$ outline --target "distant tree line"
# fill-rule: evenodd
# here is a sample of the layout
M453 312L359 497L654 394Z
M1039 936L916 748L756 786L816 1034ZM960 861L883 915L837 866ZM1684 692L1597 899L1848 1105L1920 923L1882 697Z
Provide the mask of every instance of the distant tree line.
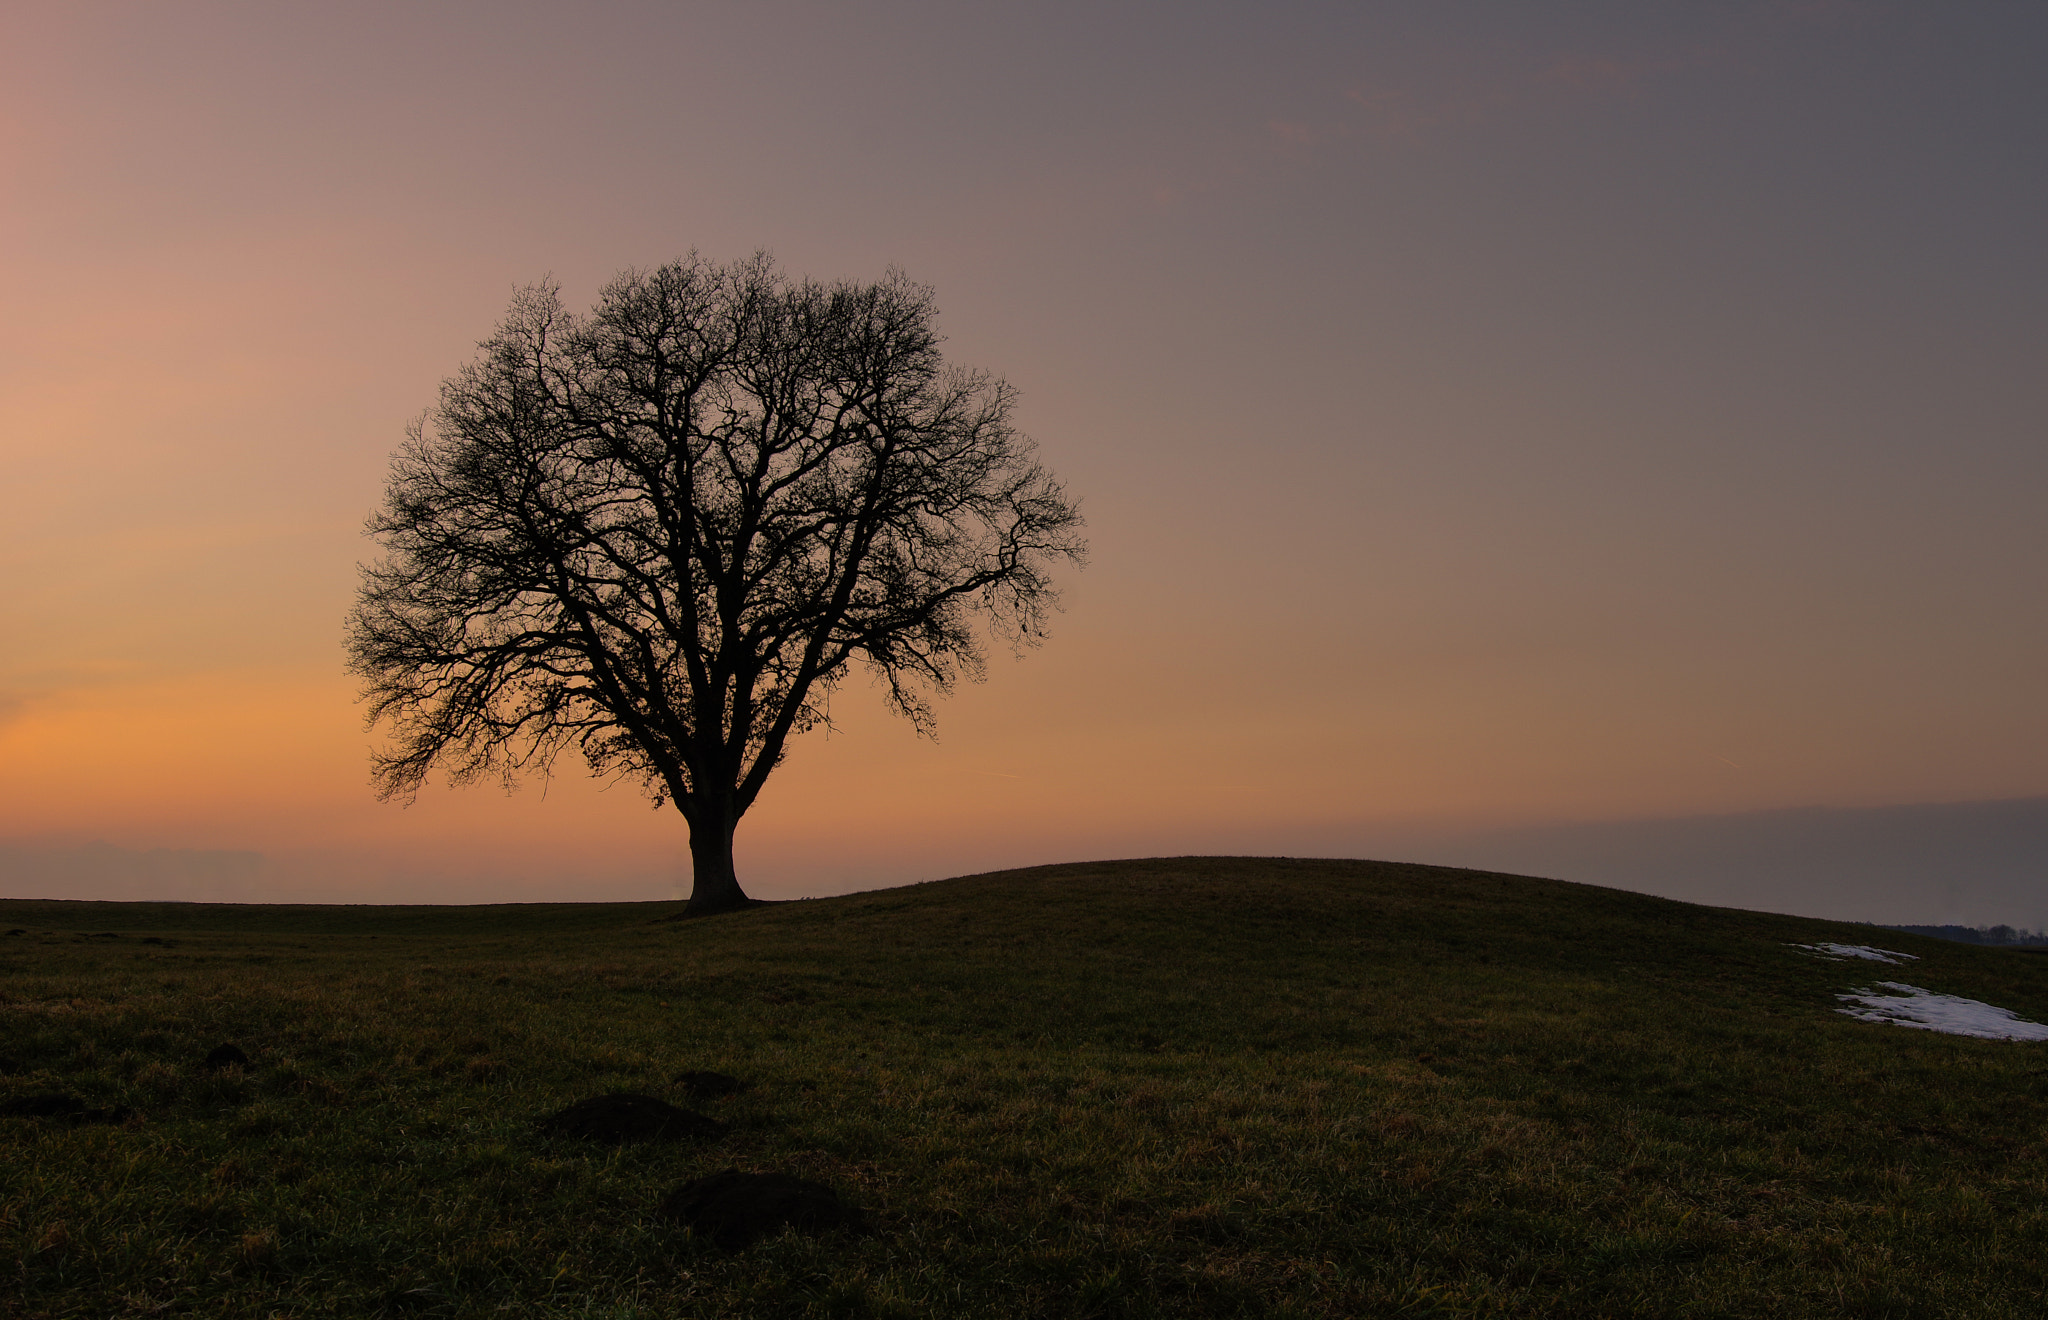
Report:
M1996 946L2048 946L2048 933L2027 930L2000 924L1988 927L1972 927L1957 925L1906 925L1888 926L1884 928L1969 944Z

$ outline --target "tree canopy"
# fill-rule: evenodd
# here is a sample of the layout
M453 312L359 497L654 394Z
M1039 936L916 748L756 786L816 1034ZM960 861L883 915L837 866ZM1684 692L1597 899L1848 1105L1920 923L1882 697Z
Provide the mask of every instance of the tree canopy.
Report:
M733 831L796 735L824 721L824 697L858 667L880 679L892 707L928 733L932 698L984 673L984 637L1033 644L1057 598L1049 569L1083 555L1079 511L1012 423L1016 393L1005 381L943 362L931 290L896 273L870 284L789 279L764 256L723 266L692 257L613 280L586 316L567 311L552 283L523 290L476 359L451 378L394 458L383 505L367 523L384 554L368 566L346 630L351 670L363 680L370 722L390 739L372 758L379 795L410 797L437 767L457 783L546 772L572 747L597 774L630 778L687 819L693 863L692 913L745 905L732 862Z

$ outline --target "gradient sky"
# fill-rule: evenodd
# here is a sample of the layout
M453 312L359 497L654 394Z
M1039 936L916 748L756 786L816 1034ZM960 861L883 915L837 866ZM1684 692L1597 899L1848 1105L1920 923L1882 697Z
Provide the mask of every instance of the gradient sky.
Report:
M567 765L546 791L430 790L410 809L375 803L339 635L390 451L523 285L551 274L583 306L611 273L697 250L722 261L765 248L795 273L873 279L893 265L936 288L950 355L1022 388L1021 421L1083 504L1094 550L1047 645L941 706L939 742L917 740L856 684L835 698L836 734L802 740L740 832L741 879L762 896L823 892L1001 866L1135 853L1368 851L1380 840L1659 817L1968 802L2048 795L2048 517L2048 7L1842 3L1266 4L22 5L0 22L0 439L7 498L0 539L0 845L262 853L262 898L666 897L685 874L684 823Z

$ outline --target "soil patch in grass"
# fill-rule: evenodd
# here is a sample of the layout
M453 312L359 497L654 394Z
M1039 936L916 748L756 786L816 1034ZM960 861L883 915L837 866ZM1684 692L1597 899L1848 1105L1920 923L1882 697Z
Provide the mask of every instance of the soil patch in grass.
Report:
M248 1068L250 1061L248 1055L234 1043L223 1043L212 1050L205 1056L204 1065L208 1070L219 1071L232 1066Z
M661 1206L661 1217L680 1223L728 1251L740 1250L756 1241L788 1228L812 1236L843 1228L860 1234L869 1231L859 1211L845 1203L833 1189L820 1183L780 1173L750 1173L729 1169L691 1182L671 1193Z
M614 1143L689 1138L708 1140L723 1136L729 1127L721 1121L675 1106L654 1096L627 1092L614 1092L578 1101L541 1120L539 1126L545 1134Z
M713 1071L692 1070L679 1073L675 1080L692 1097L698 1099L713 1099L741 1093L751 1088L751 1083L729 1075Z
M41 1093L0 1101L0 1115L54 1119L73 1125L124 1123L134 1116L134 1111L126 1106L92 1107L79 1097L66 1093Z

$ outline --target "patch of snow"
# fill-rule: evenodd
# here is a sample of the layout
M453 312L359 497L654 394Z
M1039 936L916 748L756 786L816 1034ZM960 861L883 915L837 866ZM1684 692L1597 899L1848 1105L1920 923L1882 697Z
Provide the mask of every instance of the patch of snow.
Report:
M1918 960L1919 956L1901 952L1878 949L1870 946L1855 946L1824 942L1812 945L1792 945L1792 947L1829 960L1859 959L1897 965L1905 961Z
M2021 1019L2013 1012L1977 1001L1938 993L1902 983L1882 982L1877 984L1897 994L1880 994L1874 987L1836 997L1855 1006L1836 1010L1856 1019L1988 1039L2025 1040L2048 1040L2048 1026Z

